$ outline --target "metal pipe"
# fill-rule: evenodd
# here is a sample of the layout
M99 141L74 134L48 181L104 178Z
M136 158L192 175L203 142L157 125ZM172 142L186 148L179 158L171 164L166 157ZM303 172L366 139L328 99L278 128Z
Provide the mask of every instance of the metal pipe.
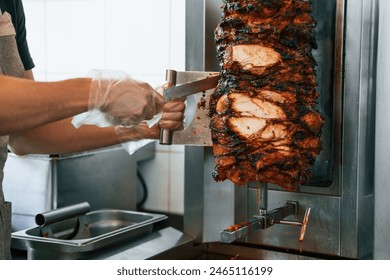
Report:
M161 129L160 132L160 144L163 145L170 145L172 144L172 140L173 134L171 130L167 129ZM167 83L166 87L172 87L176 85L176 71L171 69L167 69L166 72L166 79Z
M260 183L259 188L259 212L260 216L263 216L267 214L268 202L268 187L266 183Z
M280 220L272 220L272 223L275 224L279 224L293 226L302 226L303 224L302 222L296 221Z

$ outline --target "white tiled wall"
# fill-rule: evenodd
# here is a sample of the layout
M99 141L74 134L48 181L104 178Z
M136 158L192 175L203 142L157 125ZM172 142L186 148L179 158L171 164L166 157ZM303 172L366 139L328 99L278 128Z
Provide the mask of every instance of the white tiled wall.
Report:
M118 69L128 72L134 78L145 81L156 87L162 84L165 78L165 69L170 68L184 71L185 41L185 0L28 0L24 0L29 47L36 65L34 71L35 79L43 81L50 81L85 75L92 69ZM149 198L144 206L148 209L158 211L166 211L179 214L183 212L183 182L184 148L180 146L164 146L156 145L156 159L141 163L140 168L149 188Z

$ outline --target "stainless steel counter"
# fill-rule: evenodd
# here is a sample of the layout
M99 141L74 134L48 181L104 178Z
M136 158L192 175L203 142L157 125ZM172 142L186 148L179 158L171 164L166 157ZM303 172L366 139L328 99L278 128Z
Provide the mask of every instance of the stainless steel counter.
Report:
M94 253L85 257L85 259L94 260L143 260L153 258L158 255L163 254L173 248L179 247L191 243L192 239L178 230L171 227L167 227L153 232L144 236L128 242L124 242L106 249ZM26 260L28 259L26 251L13 250L12 254L13 260Z
M144 237L138 239L126 244L122 244L116 247L109 250L106 250L95 255L90 257L89 259L96 260L139 260L148 259L165 252L177 246L180 246L188 243L192 241L190 237L175 229L171 227L169 227L151 233Z

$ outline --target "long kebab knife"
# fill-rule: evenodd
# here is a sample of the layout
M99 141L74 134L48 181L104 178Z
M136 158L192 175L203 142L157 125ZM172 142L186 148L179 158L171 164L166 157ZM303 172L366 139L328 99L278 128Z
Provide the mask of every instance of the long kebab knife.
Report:
M182 99L194 95L194 98L187 98L186 119L187 122L189 118L191 122L183 131L175 131L175 138L171 130L165 129L161 129L160 136L160 144L166 145L177 144L182 144L202 146L212 146L209 125L208 108L209 96L218 83L220 78L220 72L186 71L177 71L168 69L166 75L168 87L164 89L164 98L166 102L173 100ZM203 93L200 97L198 93Z

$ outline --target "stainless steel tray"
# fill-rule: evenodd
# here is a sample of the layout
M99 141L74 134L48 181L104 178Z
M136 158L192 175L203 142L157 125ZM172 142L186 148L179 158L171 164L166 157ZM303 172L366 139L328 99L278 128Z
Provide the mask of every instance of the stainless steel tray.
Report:
M83 225L81 230L78 229L80 220L79 217L75 217L57 222L50 225L54 237L46 237L42 236L42 227L36 227L12 233L12 239L26 242L28 255L28 259L78 259L83 258L87 255L92 254L101 249L123 242L127 242L140 236L151 233L153 228L153 224L168 218L164 215L112 209L106 209L89 212L82 216Z

